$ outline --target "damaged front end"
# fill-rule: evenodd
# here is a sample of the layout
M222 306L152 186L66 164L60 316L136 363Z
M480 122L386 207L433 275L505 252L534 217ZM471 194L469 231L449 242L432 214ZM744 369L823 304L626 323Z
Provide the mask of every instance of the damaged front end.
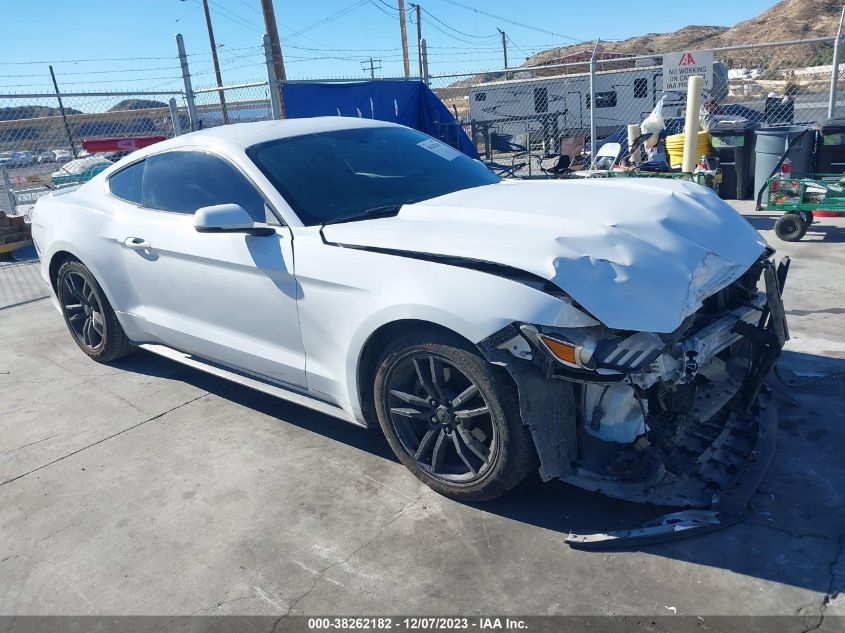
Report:
M697 529L709 530L738 520L764 475L774 453L777 418L762 387L776 362L788 334L781 297L789 264L788 257L776 266L769 248L739 279L706 299L703 306L670 334L612 330L603 326L565 329L533 324L514 323L478 344L488 361L506 368L517 384L523 422L530 428L540 460L540 474L544 480L556 478L585 489L634 502L693 508L627 533L569 537L570 544L586 547L626 546L635 541L660 539Z

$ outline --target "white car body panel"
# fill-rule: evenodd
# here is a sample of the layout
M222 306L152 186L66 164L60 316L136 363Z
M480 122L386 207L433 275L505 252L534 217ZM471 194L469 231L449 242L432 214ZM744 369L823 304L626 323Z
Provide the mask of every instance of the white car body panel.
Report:
M274 235L259 237L233 233L200 234L194 229L193 216L134 208L114 223L115 237L110 243L121 265L112 270L110 283L132 288L130 303L115 308L134 320L155 340L180 350L194 350L211 360L297 386L305 386L305 362L296 304L297 285L293 273L293 254L290 229L278 226ZM133 237L148 243L148 248L132 248Z
M438 262L342 246L374 246L392 250L451 255L507 265L551 280L610 328L669 332L707 296L736 279L760 255L765 243L742 218L710 192L694 185L661 181L543 182L502 183L459 192L403 208L398 217L308 228L246 155L245 148L269 139L327 130L391 125L375 121L328 117L232 125L178 137L134 152L81 187L41 198L34 209L33 235L41 257L43 277L49 282L49 265L56 252L67 251L81 260L100 282L128 337L136 343L165 346L312 393L365 424L357 383L358 364L365 344L381 325L409 319L433 322L476 343L514 322L576 328L599 324L568 301L503 276ZM109 195L105 181L111 173L145 156L177 148L194 148L216 153L235 164L263 193L286 225L267 238L240 234L199 234L194 229L191 216L143 209ZM130 248L125 242L132 237L149 243L149 248Z
M301 287L300 316L303 340L307 351L307 375L309 388L349 403L352 412L360 416L360 404L356 382L358 364L364 344L379 327L396 321L417 320L438 324L476 343L514 321L539 322L566 327L587 327L598 323L566 302L517 282L473 270L361 250L328 246L321 239L318 227L307 227L293 231L297 259L296 277Z
M703 299L736 280L760 255L767 244L749 223L708 189L690 183L659 179L619 179L551 181L511 181L457 192L404 207L397 217L325 227L325 235L330 241L352 245L398 249L492 261L534 273L555 283L608 327L636 331L671 332L700 307Z

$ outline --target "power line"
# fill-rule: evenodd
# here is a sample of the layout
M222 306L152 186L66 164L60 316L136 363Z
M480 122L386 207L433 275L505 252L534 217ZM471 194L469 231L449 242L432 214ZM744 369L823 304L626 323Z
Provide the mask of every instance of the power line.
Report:
M396 20L396 15L394 15L383 8L377 4L376 0L369 0L370 4L392 20ZM387 5L389 9L393 9L394 8ZM398 9L394 9L397 13L398 15ZM381 4L385 4L383 1Z
M423 12L436 21L447 28L463 36L468 37L480 39L489 39L498 37L498 34L482 35L484 36L470 34L456 29L434 15L429 11L422 7L420 7Z
M462 43L470 45L474 43L472 42L448 32L436 24L429 21L428 26L429 27L454 40Z
M0 66L5 65L45 65L63 63L94 63L118 61L148 61L173 60L175 56L152 57L136 57L114 58L80 59L43 61L8 62L0 62Z
M289 37L294 38L308 31L312 30L330 22L346 14L363 5L367 4L367 0L356 0L356 1L340 10L310 25L298 30L290 35Z
M120 69L64 72L60 73L61 76L106 74L115 73L138 73L162 70L172 70L178 73L180 69L175 65L170 66L138 69ZM0 78L8 79L9 78L17 79L30 78L43 78L45 73L26 73L28 74L6 75L0 75Z
M193 7L175 19L136 36L127 40L121 40L120 43L115 46L110 47L110 51L121 48L125 48L129 44L145 38L154 33L179 22L191 13L196 10L197 7Z
M245 0L238 0L241 4L261 15L261 11L251 3L250 3Z
M386 7L392 11L396 12L398 15L398 8L394 7L383 0L377 0L378 2ZM376 0L371 0L372 3Z
M516 26L543 33L580 43L586 40L574 38L570 36L522 23L479 9L469 6L455 0L444 0L444 1L469 11L499 20Z
M525 50L515 43L509 35L505 34L505 38L518 50L522 52L526 57L526 59L532 55L528 54Z
M248 20L235 13L215 0L211 0L211 3L219 13L220 15L241 26L259 33L263 33L264 29L255 23ZM195 2L199 2L199 0L194 0Z

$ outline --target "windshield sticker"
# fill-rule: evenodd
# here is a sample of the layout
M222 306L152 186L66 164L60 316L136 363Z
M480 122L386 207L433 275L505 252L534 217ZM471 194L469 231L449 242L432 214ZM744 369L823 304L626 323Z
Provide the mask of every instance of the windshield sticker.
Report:
M462 154L461 152L441 142L434 139L427 139L417 144L421 147L449 161L453 160Z

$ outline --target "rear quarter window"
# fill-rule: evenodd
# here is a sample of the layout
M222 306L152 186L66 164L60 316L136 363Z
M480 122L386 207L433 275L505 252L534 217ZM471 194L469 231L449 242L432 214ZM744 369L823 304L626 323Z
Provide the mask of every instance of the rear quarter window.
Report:
M123 200L136 204L141 204L142 198L142 188L144 169L144 161L141 161L118 171L109 177L108 185L111 194Z

